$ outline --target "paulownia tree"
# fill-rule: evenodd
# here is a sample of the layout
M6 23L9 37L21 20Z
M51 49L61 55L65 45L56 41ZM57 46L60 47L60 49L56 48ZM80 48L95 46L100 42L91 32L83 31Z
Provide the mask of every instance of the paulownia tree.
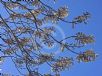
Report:
M4 60L4 59L9 57L15 65L16 70L17 69L20 74L20 76L60 76L60 72L70 68L74 63L77 59L78 62L87 62L94 61L97 55L96 54L93 50L87 49L86 50L81 52L81 51L78 52L74 51L75 49L83 47L87 44L93 43L94 41L94 37L91 35L87 35L82 32L78 32L74 35L70 36L66 36L65 38L59 40L55 37L52 35L57 32L55 26L50 26L42 28L43 25L47 23L54 24L56 24L61 21L67 23L73 27L71 28L75 28L79 23L82 23L87 24L87 21L90 17L90 13L88 12L83 12L81 15L77 16L70 21L67 21L66 18L68 16L69 12L69 10L67 6L60 7L57 9L56 10L42 0L24 1L19 1L21 0L15 1L6 1L0 0L0 4L6 12L4 12L7 16L5 17L0 14L0 40L3 42L0 42L0 61ZM44 51L44 46L43 48L42 43L43 45L51 48L52 47L56 44L55 43L59 46L57 47L60 48L61 53L64 53L66 51L74 53L76 57L71 57L65 56L67 57L61 56L56 56L52 51L48 53L41 52ZM49 70L52 70L52 72L50 73L45 72L47 73L42 74L38 69L43 69L37 66L40 66L44 64L50 66ZM52 2L56 3L58 1L56 0L52 0ZM67 41L70 40L72 41ZM22 71L23 69L23 73Z

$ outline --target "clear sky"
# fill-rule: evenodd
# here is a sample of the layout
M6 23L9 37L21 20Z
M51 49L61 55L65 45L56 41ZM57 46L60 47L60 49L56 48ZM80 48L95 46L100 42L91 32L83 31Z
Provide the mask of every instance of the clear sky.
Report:
M99 56L95 62L88 63L84 63L76 64L72 67L72 69L68 71L64 71L62 74L62 76L102 76L102 43L101 45L102 41L102 0L61 0L59 1L63 1L59 3L61 4L64 3L68 5L70 10L70 15L68 19L70 20L70 18L74 18L71 16L75 16L79 14L84 11L89 11L92 15L90 20L89 21L88 25L84 26L85 25L81 24L78 26L73 30L74 32L83 31L84 33L93 34L95 37L96 42L91 46L87 47L89 48L93 48L99 55ZM67 31L68 29L65 27L64 29ZM68 24L64 25L62 26L68 26L66 25ZM70 27L69 28L70 30Z
M102 22L101 24L102 20L102 0L57 0L59 1L55 4L57 5L52 6L56 8L58 6L68 5L69 11L69 17L66 19L70 21L74 17L81 14L86 11L90 12L92 16L91 17L89 20L89 23L87 25L81 24L80 24L74 29L71 28L71 25L63 22L61 22L57 25L64 30L65 35L69 35L70 36L72 34L74 34L78 32L83 32L87 34L91 34L95 36L95 43L91 45L84 47L86 48L77 49L76 51L80 50L91 49L95 50L95 52L99 54L99 56L96 60L95 62L83 63L74 63L76 64L72 67L70 68L72 69L64 71L60 74L63 76L102 76ZM7 61L4 66L0 66L3 70L1 71L4 72L2 71L6 72L10 70L10 67L12 66L10 61ZM4 17L3 11L2 13L2 8L0 8L0 15L1 13ZM14 69L13 67L11 70L13 71ZM9 70L7 70L8 68ZM14 73L16 73L15 71Z

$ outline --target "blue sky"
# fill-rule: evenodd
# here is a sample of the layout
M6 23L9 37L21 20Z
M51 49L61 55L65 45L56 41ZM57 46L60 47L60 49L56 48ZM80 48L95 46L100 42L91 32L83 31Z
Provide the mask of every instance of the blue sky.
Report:
M95 50L95 52L99 54L99 56L96 60L95 62L83 63L74 63L76 64L72 67L70 68L72 69L64 71L60 74L63 76L101 76L102 74L102 70L101 72L102 68L102 22L101 24L102 20L102 0L58 0L58 2L53 7L57 8L57 6L59 6L68 5L69 11L69 17L68 15L67 20L69 20L69 21L73 19L73 17L74 17L81 14L86 11L90 12L92 16L91 17L89 20L89 23L87 25L81 24L80 24L76 27L74 28L76 29L72 29L70 24L69 24L62 22L61 22L57 25L64 30L65 35L69 35L69 36L78 32L83 32L87 34L91 34L95 36L95 43L91 45L88 46L88 44L85 48L77 49L76 50L76 51L81 50L89 49L93 48L91 49ZM1 70L6 72L10 70L7 69L10 69L10 68L13 64L11 66L11 62L9 61L6 62L4 66L0 66L5 70ZM4 14L2 12L2 8L0 8L0 15L1 13L4 17ZM14 70L14 68L11 69L12 70ZM16 73L15 71L14 73Z
M67 3L68 7L69 5L70 12L70 16L68 18L70 21L70 18L74 18L71 16L75 16L79 14L84 11L89 11L92 15L91 19L89 21L88 25L85 25L81 24L78 26L73 30L71 31L75 32L82 31L85 33L92 34L95 36L95 41L96 39L95 43L90 46L89 46L83 49L89 48L93 48L99 55L99 56L95 62L85 63L75 64L72 68L72 69L68 71L64 71L62 74L62 76L101 76L102 74L102 65L101 67L102 63L102 44L101 46L102 40L102 28L101 30L102 25L101 21L102 15L101 16L102 12L102 8L101 10L102 4L101 5L102 1L102 0L60 0L62 1L61 4L63 3ZM63 29L67 30L69 29L65 28ZM64 25L67 26L67 25L68 24ZM70 27L69 28L70 30Z

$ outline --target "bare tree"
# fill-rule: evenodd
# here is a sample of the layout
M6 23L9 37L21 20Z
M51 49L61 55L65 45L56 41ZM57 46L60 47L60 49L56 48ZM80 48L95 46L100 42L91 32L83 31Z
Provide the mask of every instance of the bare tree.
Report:
M2 9L3 9L7 12L3 12L7 14L6 18L5 16L4 18L1 13L0 16L0 40L2 41L0 44L0 52L2 55L1 57L0 55L0 60L10 57L15 65L15 68L19 71L20 75L21 76L60 76L60 72L70 68L74 63L77 59L78 62L87 62L94 61L97 55L96 54L94 51L89 49L81 52L81 51L78 52L74 51L75 49L83 47L87 44L95 42L94 41L94 37L91 35L87 35L81 32L79 32L74 35L70 36L66 36L66 37L61 39L57 39L57 37L54 37L53 34L57 32L55 26L47 26L42 28L42 26L46 24L47 23L54 24L58 25L56 24L61 21L67 23L72 26L73 29L74 27L80 23L84 23L87 24L87 20L90 18L90 14L89 12L85 12L81 15L74 18L70 21L67 21L66 18L67 17L69 13L69 9L66 6L60 7L57 9L55 9L43 2L43 0L25 1L5 1L1 0L0 3L3 7ZM56 56L54 52L49 49L47 50L50 52L46 53L42 52L42 49L44 52L44 46L46 46L50 48L54 46L56 43L60 49L61 53L63 53L66 51L74 53L76 57L71 57L65 56L67 57L60 56ZM39 69L43 69L38 66L40 66L44 64L50 66L49 71L51 68L52 72L50 73L43 73L45 74L40 73ZM52 0L52 2L56 2L58 0ZM21 71L23 70L26 72L25 73ZM70 40L72 41L67 41Z

